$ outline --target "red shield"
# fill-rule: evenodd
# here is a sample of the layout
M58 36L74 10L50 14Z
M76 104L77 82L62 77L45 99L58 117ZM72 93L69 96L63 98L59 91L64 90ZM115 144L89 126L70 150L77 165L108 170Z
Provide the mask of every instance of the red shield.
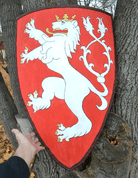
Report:
M36 132L40 139L46 147L50 154L60 165L69 170L72 170L82 163L88 155L92 149L103 128L108 111L109 112L114 91L115 75L115 55L113 34L112 21L111 15L95 9L86 8L84 7L75 6L73 7L55 7L39 10L20 17L17 21L17 64L19 84L22 97L25 105L27 109L29 118Z

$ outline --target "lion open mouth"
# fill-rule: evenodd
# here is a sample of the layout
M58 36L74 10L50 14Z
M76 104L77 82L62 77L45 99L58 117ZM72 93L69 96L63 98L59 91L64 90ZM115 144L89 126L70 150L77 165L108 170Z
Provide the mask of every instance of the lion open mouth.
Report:
M68 30L66 29L62 30L58 28L54 29L53 28L53 32L50 32L48 27L47 29L46 27L46 32L49 34L62 33L67 34L68 32Z

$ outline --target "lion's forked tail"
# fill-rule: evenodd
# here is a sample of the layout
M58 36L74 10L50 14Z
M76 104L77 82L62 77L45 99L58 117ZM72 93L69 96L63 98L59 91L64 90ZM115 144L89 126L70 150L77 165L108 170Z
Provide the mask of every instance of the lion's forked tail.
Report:
M104 90L103 92L98 91L91 83L90 90L99 96L101 100L101 104L102 102L101 106L96 105L99 110L105 110L106 109L108 104L106 99L104 97L108 95L108 90L105 84L103 83L99 83L103 86Z

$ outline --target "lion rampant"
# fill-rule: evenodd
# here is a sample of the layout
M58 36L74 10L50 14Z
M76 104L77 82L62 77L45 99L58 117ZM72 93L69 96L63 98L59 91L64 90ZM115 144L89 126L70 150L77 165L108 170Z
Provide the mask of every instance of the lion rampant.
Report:
M41 97L37 97L38 95L37 90L32 94L27 95L31 101L28 101L28 106L33 106L34 112L45 109L49 108L51 104L51 100L55 97L54 96L60 99L64 99L66 103L69 108L78 119L77 123L71 127L65 128L63 124L58 124L58 128L55 133L58 137L58 141L62 142L64 138L68 142L70 138L79 137L87 134L91 131L92 127L92 123L86 115L83 110L82 105L84 99L91 91L100 97L102 104L96 107L100 110L104 110L107 106L107 102L104 97L108 92L106 88L104 88L104 92L99 91L92 85L90 81L75 69L71 66L68 60L68 57L72 58L71 53L75 53L76 47L79 43L80 39L80 28L77 21L75 20L70 21L66 20L62 20L58 21L52 23L52 29L57 29L58 28L62 30L67 29L69 33L65 34L61 33L56 33L51 37L47 36L45 33L40 30L35 28L35 21L33 18L30 23L27 23L26 27L25 32L29 34L29 38L33 38L38 41L42 45L29 52L27 47L25 48L24 53L21 54L21 64L30 60L38 59L42 61L42 63L46 64L48 68L62 75L64 78L56 77L48 77L43 80L42 83L43 92Z

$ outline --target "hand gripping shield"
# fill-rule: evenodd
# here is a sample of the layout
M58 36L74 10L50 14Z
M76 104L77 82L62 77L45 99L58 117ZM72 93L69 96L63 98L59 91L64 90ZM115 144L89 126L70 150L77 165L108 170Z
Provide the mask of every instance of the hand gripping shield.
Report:
M112 18L110 14L94 9L77 6L71 7L52 7L31 12L17 19L17 46L16 50L17 60L17 69L20 92L31 123L40 139L47 149L49 153L56 162L67 170L72 170L81 164L86 158L91 151L102 130L110 108L113 97L115 81L115 54L113 33Z

